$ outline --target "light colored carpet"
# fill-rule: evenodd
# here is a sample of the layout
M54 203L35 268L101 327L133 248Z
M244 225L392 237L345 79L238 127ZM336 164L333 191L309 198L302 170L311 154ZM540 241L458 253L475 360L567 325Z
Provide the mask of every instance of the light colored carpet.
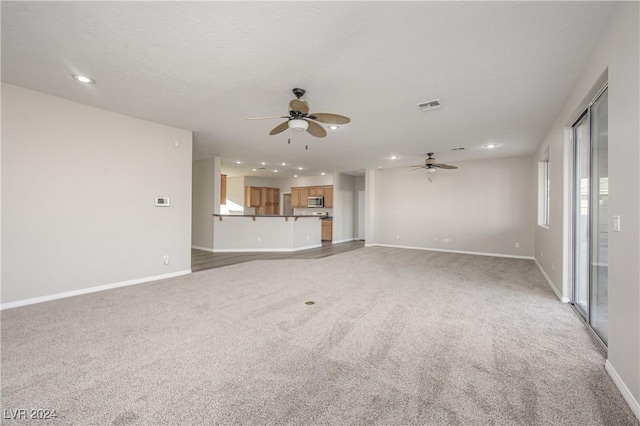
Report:
M53 424L363 424L560 425L635 425L639 424L604 369L604 354L569 307L559 303L532 261L375 247L362 249L318 260L283 260L257 261L196 273L188 276L2 311L2 409L54 408L59 416ZM23 423L3 419L4 424Z

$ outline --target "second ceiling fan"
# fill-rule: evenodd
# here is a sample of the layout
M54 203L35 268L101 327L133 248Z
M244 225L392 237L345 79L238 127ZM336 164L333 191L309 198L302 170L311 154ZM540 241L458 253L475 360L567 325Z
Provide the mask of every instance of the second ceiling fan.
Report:
M283 118L288 119L271 130L269 134L274 135L278 134L288 129L296 131L306 131L314 137L322 138L328 135L326 131L319 123L323 123L333 125L346 124L350 122L350 118L343 115L332 113L310 113L308 103L304 100L300 98L307 92L303 89L295 88L292 90L296 98L289 101L289 115L285 116L260 117L248 118L253 120L262 119Z
M418 165L410 166L414 168L413 170L425 169L426 172L433 173L439 168L444 169L456 169L459 167L445 164L436 163L436 159L433 157L434 153L427 153L428 157L425 161L425 165Z

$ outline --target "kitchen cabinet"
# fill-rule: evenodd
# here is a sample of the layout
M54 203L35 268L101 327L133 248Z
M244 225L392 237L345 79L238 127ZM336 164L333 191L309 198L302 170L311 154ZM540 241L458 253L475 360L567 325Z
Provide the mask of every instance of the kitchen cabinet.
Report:
M279 188L270 188L261 188L265 191L264 201L262 205L265 215L279 215L279 195L280 191Z
M332 241L332 220L330 219L324 219L322 221L321 240L324 241Z
M302 208L307 208L308 206L309 189L309 187L300 187L299 199L301 209Z
M245 207L255 207L257 208L261 206L261 188L259 187L247 186L245 189Z
M324 186L296 187L291 187L291 200L292 208L308 208L308 197L324 197L324 207L329 208L333 208L333 185L326 185Z
M292 187L291 190L291 207L294 208L301 208L299 193L300 192L300 188L296 187Z
M226 203L227 189L227 175L225 174L221 174L220 185L220 203L221 205L225 205Z
M323 194L324 198L324 207L327 208L333 208L333 186L326 186L325 185Z
M279 188L261 187L247 186L245 189L245 206L255 208L255 214L260 215L275 215L279 214L279 198L280 192Z

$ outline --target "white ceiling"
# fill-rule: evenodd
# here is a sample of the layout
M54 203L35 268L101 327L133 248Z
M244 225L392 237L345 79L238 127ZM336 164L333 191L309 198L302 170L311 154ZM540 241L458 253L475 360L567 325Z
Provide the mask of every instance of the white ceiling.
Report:
M615 2L121 2L6 2L2 2L2 81L117 112L194 131L194 159L221 155L225 172L231 174L261 175L250 170L268 162L264 176L277 176L271 169L278 168L281 176L421 164L427 151L434 151L439 161L453 163L464 160L533 154L587 62L614 9ZM294 87L304 88L312 112L334 112L350 116L353 121L323 139L288 131L274 137L267 133L283 120L246 121L246 117L284 115ZM444 108L422 113L416 104L439 98ZM81 85L70 76L83 73L97 80L95 85ZM493 151L481 147L490 142L500 144ZM455 147L466 147L464 151L450 151Z

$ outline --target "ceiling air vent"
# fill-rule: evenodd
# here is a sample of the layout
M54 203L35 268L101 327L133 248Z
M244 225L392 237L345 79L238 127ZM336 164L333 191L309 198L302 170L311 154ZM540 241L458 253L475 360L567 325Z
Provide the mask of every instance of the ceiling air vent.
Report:
M442 106L439 99L435 99L437 100L428 101L428 102L419 103L418 106L422 111L428 111L436 109L442 108Z
M465 150L465 147L455 147L457 148L453 148L450 150L455 151L460 151Z

